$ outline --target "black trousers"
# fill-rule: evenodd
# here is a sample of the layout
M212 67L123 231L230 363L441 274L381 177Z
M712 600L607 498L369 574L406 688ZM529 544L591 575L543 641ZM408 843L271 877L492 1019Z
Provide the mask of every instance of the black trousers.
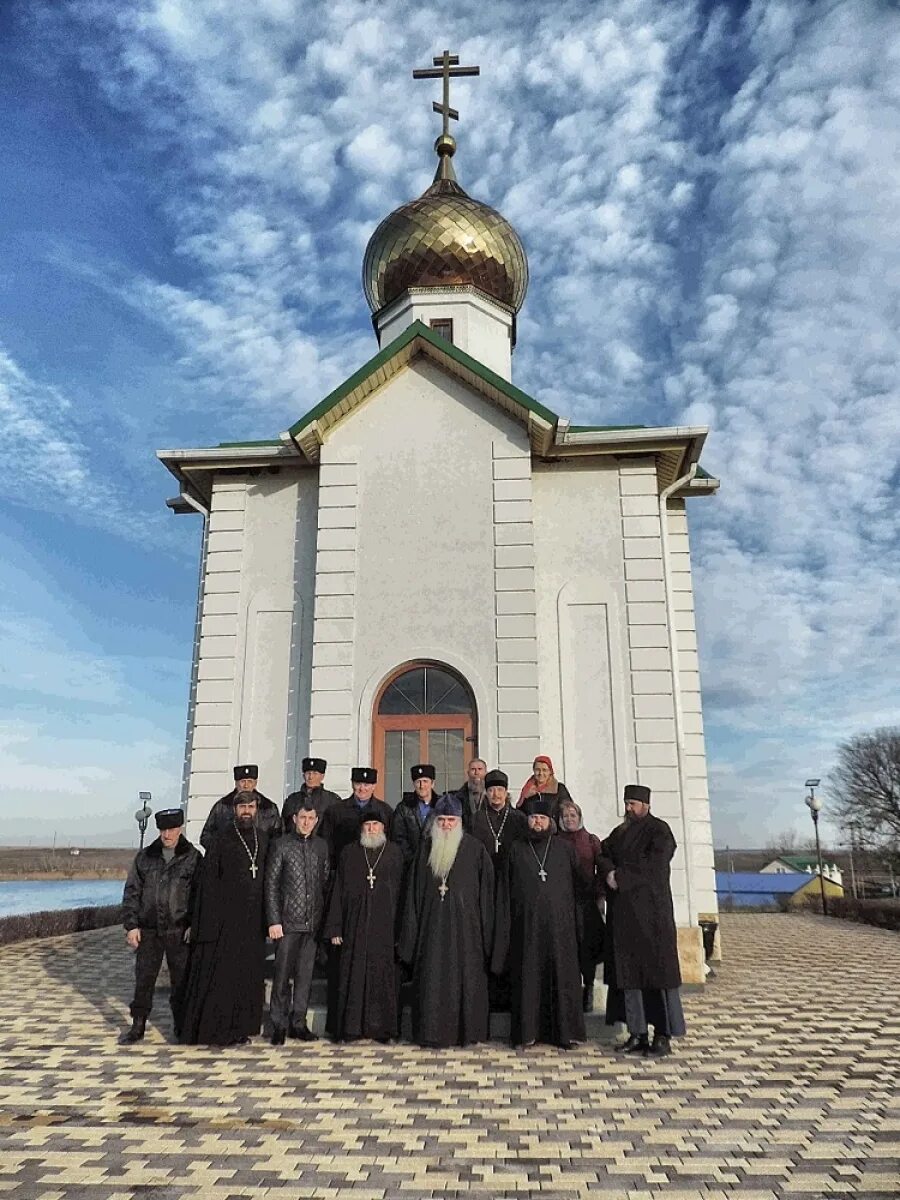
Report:
M270 1015L273 1028L286 1029L289 1024L299 1027L305 1026L316 956L317 943L313 934L301 932L286 933L275 944L275 963L270 1005Z
M179 1026L179 1013L181 996L190 948L184 943L184 930L176 930L160 934L154 930L142 929L140 942L136 950L134 999L130 1007L132 1017L145 1018L151 1013L155 987L160 968L165 956L170 976L170 1000L176 1031Z

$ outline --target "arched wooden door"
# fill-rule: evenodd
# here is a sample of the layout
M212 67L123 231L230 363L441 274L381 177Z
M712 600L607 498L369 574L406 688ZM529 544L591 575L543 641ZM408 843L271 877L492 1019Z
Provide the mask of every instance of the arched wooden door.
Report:
M431 762L436 768L435 788L439 793L458 788L463 782L468 761L477 754L477 715L473 696L464 679L451 669L438 664L423 662L405 665L387 680L376 696L373 719L373 762L379 772L379 795L394 807L412 786L409 773L411 766L421 762Z

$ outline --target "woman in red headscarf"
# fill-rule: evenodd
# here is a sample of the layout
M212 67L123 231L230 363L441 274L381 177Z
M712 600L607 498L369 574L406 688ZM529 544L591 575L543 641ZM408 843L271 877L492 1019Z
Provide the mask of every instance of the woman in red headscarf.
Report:
M556 779L552 761L549 756L539 755L534 759L532 775L522 787L517 805L519 809L523 808L526 800L537 793L551 797L553 802L552 817L559 825L559 807L563 801L571 801L571 796L564 784Z

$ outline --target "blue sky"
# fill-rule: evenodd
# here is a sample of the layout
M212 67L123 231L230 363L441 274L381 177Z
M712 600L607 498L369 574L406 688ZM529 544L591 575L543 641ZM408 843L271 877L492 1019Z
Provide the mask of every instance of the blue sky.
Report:
M836 743L852 732L896 721L898 694L898 322L900 279L900 17L894 5L866 0L746 3L625 0L447 5L349 0L311 7L296 0L70 0L67 4L12 1L0 14L0 406L7 456L0 482L0 740L4 764L3 837L123 839L139 788L165 803L178 798L200 522L170 516L163 503L173 489L153 450L275 435L372 354L374 343L358 276L366 238L385 212L426 187L432 171L432 87L409 76L446 45L483 67L481 79L458 84L460 178L470 193L499 207L523 236L533 273L514 366L517 383L577 423L707 423L712 429L704 461L724 482L718 498L693 504L692 526L716 841L759 845L779 830L808 825L801 788L808 774L826 776Z

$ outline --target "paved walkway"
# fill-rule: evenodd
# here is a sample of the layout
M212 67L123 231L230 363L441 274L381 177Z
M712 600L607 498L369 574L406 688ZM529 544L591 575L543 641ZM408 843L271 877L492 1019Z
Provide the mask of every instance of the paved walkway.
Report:
M733 915L723 920L727 962L705 991L685 997L689 1034L669 1061L624 1060L597 1042L570 1053L541 1048L518 1053L498 1044L451 1053L361 1043L352 1049L323 1043L274 1049L264 1041L225 1052L169 1045L167 1004L158 1004L161 1023L138 1048L118 1048L114 1040L126 1021L132 964L118 929L14 946L0 950L0 1197L18 1200L179 1200L186 1198L407 1197L585 1197L682 1200L863 1197L896 1200L900 1192L900 935L809 916Z

